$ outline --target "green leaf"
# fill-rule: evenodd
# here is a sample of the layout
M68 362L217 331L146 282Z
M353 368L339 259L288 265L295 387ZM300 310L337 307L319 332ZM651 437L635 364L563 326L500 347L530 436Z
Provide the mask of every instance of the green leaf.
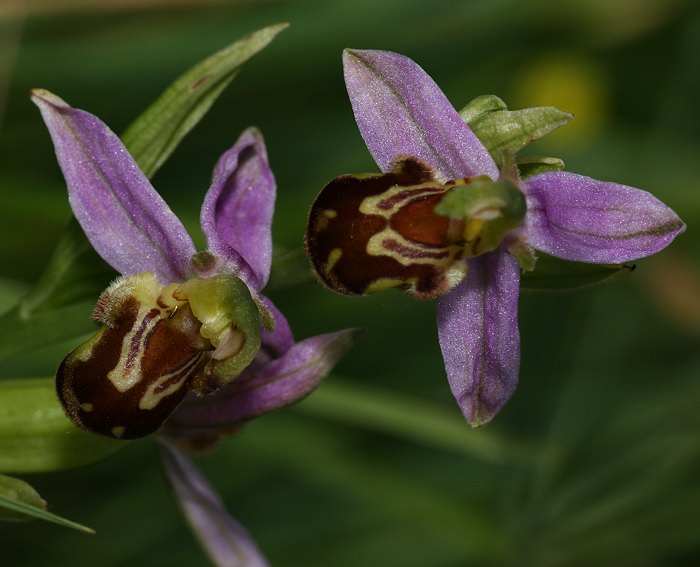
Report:
M30 317L38 312L60 308L92 298L92 304L113 278L117 276L116 272L103 261L94 250L75 219L71 220L34 289L20 303L20 310L24 317Z
M512 111L507 110L502 100L491 95L486 97L479 97L470 103L461 111L460 115L486 147L496 162L500 162L502 153L507 152L515 153L533 141L542 137L571 120L573 115L551 106L543 107L535 107Z
M125 442L105 438L77 429L65 415L56 397L53 379L8 379L0 381L0 471L17 473L46 472L75 468L98 462L125 446Z
M100 293L116 274L94 251L74 218L58 244L36 287L17 307L0 317L0 332L3 340L0 346L0 357L82 335L93 328L89 315ZM242 65L271 42L289 24L277 24L254 32L204 60L176 79L152 105L130 125L122 137L124 144L148 177L152 176L174 150L182 139L201 119L224 89L241 69Z
M298 411L308 414L315 415L392 435L469 455L485 461L499 463L509 462L528 463L532 457L531 448L524 442L514 442L501 437L491 430L470 428L458 412L447 413L441 408L424 400L380 388L354 385L337 377L330 377L325 380L323 385L301 403L293 407Z
M539 253L534 271L524 273L521 282L521 292L541 294L548 293L567 293L614 281L630 274L635 268L635 264L611 265L600 265L566 261Z
M20 305L15 307L0 317L0 336L4 337L0 343L0 359L38 347L52 344L84 335L95 330L95 324L91 318L91 313L95 305L96 300L93 295L93 299L85 300L66 306L34 313L26 313Z
M0 317L0 336L4 337L0 345L0 358L28 350L41 345L47 345L80 336L93 331L95 327L90 315L99 295L117 274L95 252L76 221L72 219L34 289L15 306Z
M40 519L51 522L86 533L95 534L94 530L90 528L61 517L46 510L46 503L28 483L16 478L0 475L0 520L19 521L34 519Z
M449 491L443 482L421 482L421 474L425 472L418 460L409 461L414 468L409 475L398 463L371 456L361 437L351 441L331 422L328 428L313 421L285 418L277 414L273 420L260 420L254 429L238 439L237 443L247 454L264 456L272 469L284 474L291 470L291 478L301 478L305 484L343 494L343 501L372 508L379 516L371 516L377 526L392 525L392 530L382 532L379 539L388 534L391 541L406 541L406 537L415 537L415 532L393 532L393 528L403 525L415 526L418 517L421 529L420 537L428 537L449 549L456 550L459 558L456 562L438 563L442 565L482 565L495 566L508 564L498 560L509 551L504 544L502 532L489 514L476 504L464 505L465 500ZM338 538L346 538L348 525L356 525L360 516L343 507ZM382 555L393 558L378 564L397 565L437 565L436 561L394 561L397 552L390 550ZM328 522L321 511L321 519L316 515L315 533L324 533L324 541L335 527ZM472 470L467 460L459 460L466 472L463 477L480 486L484 485L468 475ZM417 414L413 430L420 431L422 414ZM326 385L297 407L302 410ZM475 433L462 419L459 425L463 431ZM436 475L443 480L451 478L443 472ZM355 404L350 401L349 414ZM375 529L373 525L366 528L371 532ZM359 547L364 548L367 544L364 540ZM342 407L342 400L337 398L338 405ZM461 420L455 416L455 425ZM371 560L363 564L376 564ZM385 447L393 447L389 441ZM336 564L332 562L314 565Z
M267 27L255 32L204 60L190 69L173 83L123 134L122 140L145 174L150 178L172 152L180 141L199 121L226 87L239 72L243 64L269 44L289 24L283 23Z

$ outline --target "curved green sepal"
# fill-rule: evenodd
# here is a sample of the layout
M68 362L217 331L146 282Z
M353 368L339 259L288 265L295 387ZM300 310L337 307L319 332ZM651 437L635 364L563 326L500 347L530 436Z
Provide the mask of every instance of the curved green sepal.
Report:
M188 300L193 314L202 324L200 334L211 342L215 349L208 367L218 383L214 386L221 386L234 380L254 359L260 347L261 314L258 307L245 283L234 275L219 275L209 278L194 278L181 285L180 290Z
M523 193L513 182L504 179L495 182L485 177L481 179L474 179L468 185L456 187L448 192L433 211L437 214L455 219L464 220L464 236L466 242L478 242L478 251L473 252L480 254L494 249L499 246L503 238L507 233L521 225L526 213L526 202Z
M100 461L123 447L124 443L89 434L76 428L66 416L56 397L53 378L37 379L7 379L0 382L0 471L18 473L51 472L84 466Z
M615 281L630 274L635 268L635 264L609 265L600 265L566 261L540 253L537 257L537 263L535 271L523 273L521 284L521 291L525 293L542 294L561 294L581 290L594 286Z
M530 143L544 136L554 130L567 123L573 118L572 114L562 111L553 106L528 108L514 111L509 111L501 99L492 95L489 95L472 100L459 114L486 147L494 159L498 163L503 152L508 151L515 153Z

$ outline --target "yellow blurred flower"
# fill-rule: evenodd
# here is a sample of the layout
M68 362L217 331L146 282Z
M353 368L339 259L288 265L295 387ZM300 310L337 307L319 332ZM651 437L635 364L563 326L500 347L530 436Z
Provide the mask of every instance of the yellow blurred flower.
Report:
M575 119L565 127L549 135L541 142L542 146L562 148L581 147L594 143L603 134L608 122L610 102L610 85L605 69L596 61L577 53L551 53L525 63L515 75L511 96L512 108L522 108L534 106L552 105L575 115Z

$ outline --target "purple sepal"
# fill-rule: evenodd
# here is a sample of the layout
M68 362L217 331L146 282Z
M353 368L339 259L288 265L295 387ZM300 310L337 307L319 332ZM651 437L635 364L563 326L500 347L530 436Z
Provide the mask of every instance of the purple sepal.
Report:
M316 388L350 346L358 330L350 329L312 337L297 343L281 357L252 370L248 369L232 383L212 396L187 398L169 420L167 434L173 438L196 437L246 421L293 403L303 398Z
M205 197L201 212L201 224L210 251L227 259L233 271L258 291L264 287L269 277L272 254L271 228L276 192L275 180L269 165L263 138L257 129L249 128L242 134L233 147L223 154L215 167L212 184Z
M520 272L516 259L499 249L492 252L470 259L466 278L452 291L438 300L437 313L439 339L449 383L458 404L468 422L474 426L480 426L491 420L500 410L511 396L517 384L520 354L520 344L517 318Z
M615 183L599 181L585 176L567 172L547 172L527 179L524 183L528 206L526 225L528 241L535 249L566 260L607 264L627 262L654 254L669 245L673 239L686 228L674 211L648 192Z
M382 171L389 172L398 157L414 156L433 166L448 179L485 174L494 179L498 178L498 170L488 151L465 123L440 89L426 72L412 60L400 54L384 51L346 49L344 53L344 68L345 80L357 123L368 148Z
M67 183L70 204L74 214L94 248L106 262L124 276L150 270L164 283L184 280L188 276L190 260L195 250L191 239L183 225L152 186L117 136L100 120L90 113L71 107L60 98L45 90L37 89L32 92L32 100L39 108L53 140L58 161Z
M167 442L160 441L159 450L162 466L168 480L177 498L187 520L201 544L216 567L267 567L268 563L244 527L229 514L220 498L191 461L176 448Z

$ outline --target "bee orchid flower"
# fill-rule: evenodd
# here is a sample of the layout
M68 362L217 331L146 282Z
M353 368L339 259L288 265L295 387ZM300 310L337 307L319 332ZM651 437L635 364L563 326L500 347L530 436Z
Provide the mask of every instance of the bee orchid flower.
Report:
M306 236L306 249L320 281L336 292L358 295L400 286L419 299L437 299L438 334L448 380L457 402L467 421L476 426L488 423L515 391L520 365L520 342L517 316L521 268L532 269L535 250L570 261L607 264L624 263L654 254L668 245L686 227L674 211L646 191L562 171L543 172L521 180L508 155L498 166L485 146L464 121L429 75L411 59L394 52L347 49L344 54L345 81L357 123L367 146L382 173L341 176L326 185L312 205Z
M187 230L155 190L117 136L93 114L72 107L51 92L37 89L31 94L49 130L66 183L72 211L98 254L122 275L99 297L93 316L100 327L96 334L66 356L56 375L57 394L68 416L82 429L119 439L134 439L157 433L164 469L191 525L217 565L265 565L264 559L246 533L229 514L182 450L207 448L222 435L234 431L253 418L299 400L312 391L349 347L354 332L348 330L316 336L296 343L285 317L260 291L268 281L272 258L271 226L277 189L261 134L251 127L219 159L201 209L201 226L209 249L197 252Z

